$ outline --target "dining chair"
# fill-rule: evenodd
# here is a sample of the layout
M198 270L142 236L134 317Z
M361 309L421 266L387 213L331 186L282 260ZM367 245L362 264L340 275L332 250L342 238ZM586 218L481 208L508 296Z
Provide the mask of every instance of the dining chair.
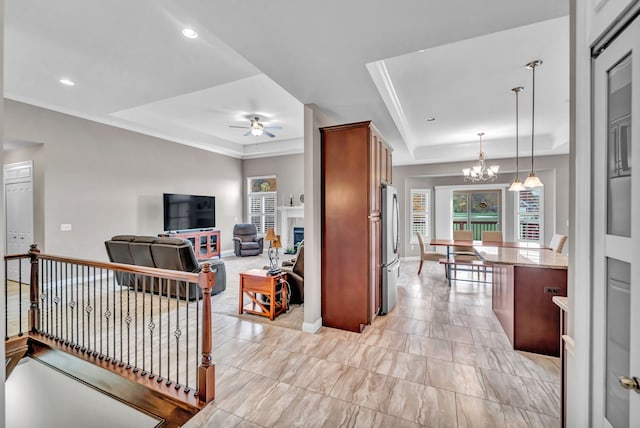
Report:
M554 251L558 253L562 253L562 251L567 239L567 236L565 235L554 234L549 244L549 247Z
M444 257L441 253L430 251L426 251L425 246L424 239L421 233L417 231L417 237L419 242L420 250L420 261L418 273L420 276L423 264L423 261L437 261ZM445 271L446 273L446 268Z
M479 258L471 246L454 246L453 248L452 255L454 260L463 261L468 261L479 260ZM473 230L453 230L453 237L454 241L473 241ZM453 268L452 269L454 277L457 275L457 271L458 269L457 264L453 264ZM471 267L472 274L477 270L478 278L479 280L479 268Z
M481 236L481 240L484 242L503 242L503 236L501 231L483 231Z
M453 230L453 241L473 241L473 231L469 230ZM468 255L475 256L475 252L474 252L472 247L462 246L453 246L453 255Z

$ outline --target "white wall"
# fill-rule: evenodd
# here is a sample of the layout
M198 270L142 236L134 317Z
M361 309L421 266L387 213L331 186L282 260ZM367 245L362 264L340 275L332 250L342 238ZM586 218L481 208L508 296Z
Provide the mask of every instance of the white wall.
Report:
M400 208L401 252L401 257L419 256L419 246L410 244L410 224L409 220L410 212L410 192L411 188L432 189L437 186L468 185L463 179L461 169L468 166L471 162L430 164L393 167L393 184L398 190L398 196ZM544 184L544 241L548 242L554 233L569 235L569 178L569 155L536 157L536 173L541 179ZM513 236L515 217L513 212L514 202L512 192L506 192L505 208L506 216L504 220L505 237ZM498 180L492 184L509 184L515 176L515 159L499 159L501 170ZM528 172L521 170L519 175L523 182ZM435 236L435 229L432 229L432 236ZM432 200L436 194L432 191Z
M0 0L0 91L4 93L4 57L3 53L4 49L4 0ZM0 369L0 421L4 427L5 415L5 369ZM0 198L0 210L2 221L0 221L0 247L5 255L5 226L4 203L4 198ZM0 293L0 331L5 331L5 304L4 293ZM4 105L0 103L0 135L4 135ZM3 340L0 346L0 355L5 355L5 345ZM0 283L4 284L4 269L0 269ZM0 150L0 165L4 165L4 154Z
M303 332L314 333L318 331L322 325L321 310L321 141L320 128L337 124L337 122L328 118L316 105L304 105L304 157L305 223L305 298Z
M162 197L163 192L211 195L216 196L216 226L221 230L222 250L231 250L234 219L242 217L243 191L242 161L237 159L82 119L11 100L5 100L6 139L44 143L44 250L48 253L99 260L107 260L103 242L115 234L138 234L155 235L163 230ZM72 232L60 232L61 223L72 223Z
M293 193L294 206L300 205L299 199L299 195L304 192L304 154L294 154L253 159L247 159L243 161L243 174L245 178L244 184L246 193L246 177L269 175L276 175L277 181L278 206L289 205L289 195Z

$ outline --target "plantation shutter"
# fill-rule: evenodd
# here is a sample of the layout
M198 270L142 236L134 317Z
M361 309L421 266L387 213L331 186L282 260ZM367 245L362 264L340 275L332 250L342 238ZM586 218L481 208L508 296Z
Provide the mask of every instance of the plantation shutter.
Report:
M276 192L270 192L266 193L254 193L249 195L249 223L253 224L256 228L258 233L266 233L267 228L274 228L276 219Z
M543 237L542 232L543 217L541 191L540 189L532 189L518 192L518 240L522 241L541 242Z
M411 211L410 212L411 232L410 243L414 244L418 244L417 233L420 232L427 242L429 241L429 233L430 227L429 225L430 205L429 201L430 191L423 189L411 189L410 194Z

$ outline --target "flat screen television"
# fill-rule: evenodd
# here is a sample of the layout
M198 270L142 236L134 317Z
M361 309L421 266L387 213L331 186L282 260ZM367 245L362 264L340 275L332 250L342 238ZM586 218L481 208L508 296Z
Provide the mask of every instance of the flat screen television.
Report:
M215 197L211 196L186 195L182 194L169 194L163 194L164 231L176 231L181 230L211 228L215 227Z

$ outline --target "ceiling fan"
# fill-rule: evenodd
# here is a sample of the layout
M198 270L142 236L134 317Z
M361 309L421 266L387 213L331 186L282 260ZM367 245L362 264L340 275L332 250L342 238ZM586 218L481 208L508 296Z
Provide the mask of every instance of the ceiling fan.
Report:
M280 126L269 126L265 127L259 120L259 117L250 118L250 126L229 126L232 128L250 129L242 136L254 135L255 136L260 136L264 134L274 139L275 135L269 131L271 130L279 130L283 128Z

